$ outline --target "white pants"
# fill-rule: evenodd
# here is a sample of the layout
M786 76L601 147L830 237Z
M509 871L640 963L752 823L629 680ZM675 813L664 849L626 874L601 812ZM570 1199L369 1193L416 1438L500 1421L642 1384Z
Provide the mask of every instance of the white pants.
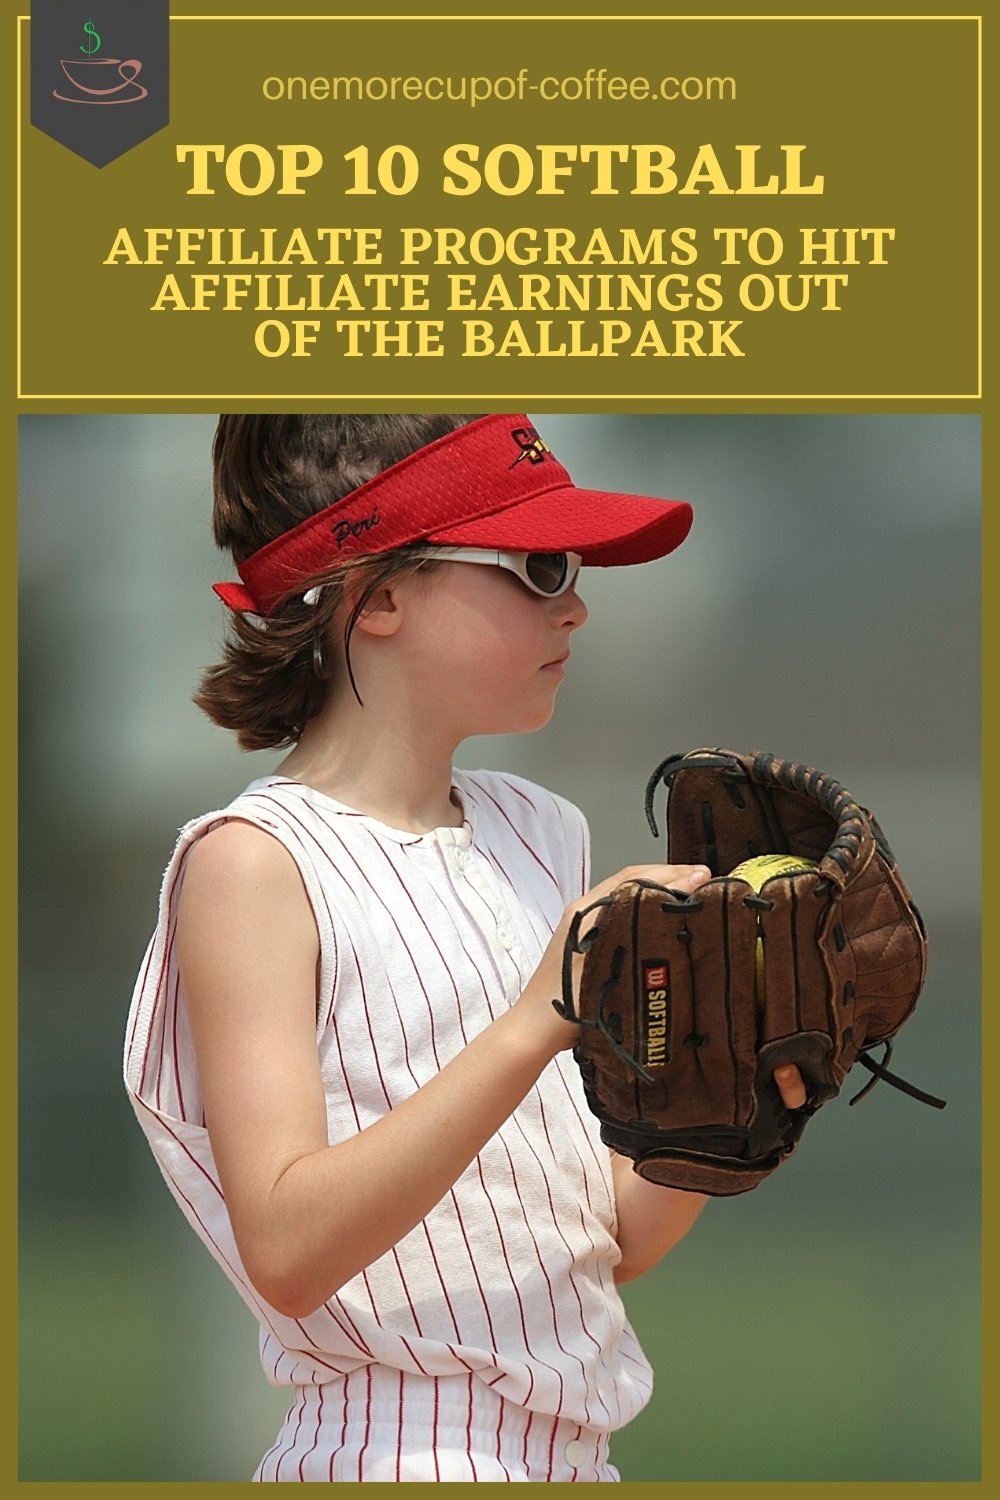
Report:
M276 1440L254 1473L253 1482L572 1482L619 1481L618 1471L608 1463L608 1435L508 1403L474 1374L430 1378L371 1364L321 1386L296 1387L295 1399Z

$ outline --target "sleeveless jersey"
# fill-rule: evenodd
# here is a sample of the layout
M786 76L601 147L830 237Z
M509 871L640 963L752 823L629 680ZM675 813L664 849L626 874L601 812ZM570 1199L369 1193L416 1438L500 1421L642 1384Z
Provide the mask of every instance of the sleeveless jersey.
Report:
M321 941L316 1036L332 1144L362 1130L422 1086L523 992L567 903L589 887L588 834L582 814L564 799L515 776L455 770L452 782L464 814L464 826L418 834L393 829L299 783L276 776L255 781L227 807L186 825L163 878L158 923L136 984L127 1029L125 1076L128 1093L167 1184L189 1221L260 1322L264 1371L274 1385L322 1385L369 1364L431 1376L469 1374L515 1405L609 1433L630 1420L649 1398L653 1376L628 1321L612 1278L618 1252L610 1162L569 1052L562 1052L433 1210L411 1232L306 1318L286 1318L261 1298L241 1265L206 1130L196 1061L175 950L176 912L187 856L197 839L228 818L247 820L279 840L297 862Z

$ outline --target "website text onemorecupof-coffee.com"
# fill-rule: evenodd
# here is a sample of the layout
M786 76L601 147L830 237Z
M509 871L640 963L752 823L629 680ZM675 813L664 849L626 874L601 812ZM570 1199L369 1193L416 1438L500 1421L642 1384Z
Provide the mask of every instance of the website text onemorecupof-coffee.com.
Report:
M516 103L528 100L554 103L584 101L613 103L647 100L660 103L734 102L738 91L733 76L667 75L657 78L618 75L603 67L589 67L583 74L537 76L524 66L513 75L436 75L266 76L261 85L264 99L274 102L390 102L396 104L420 101L459 103L473 109L488 102Z

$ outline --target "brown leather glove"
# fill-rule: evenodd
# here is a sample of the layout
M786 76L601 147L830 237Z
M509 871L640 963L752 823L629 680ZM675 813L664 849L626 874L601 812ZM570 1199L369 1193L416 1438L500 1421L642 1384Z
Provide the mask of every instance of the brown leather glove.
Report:
M601 1138L649 1181L715 1195L732 1195L755 1187L793 1151L811 1114L836 1094L856 1062L874 1075L851 1104L882 1078L936 1108L944 1105L886 1070L893 1036L913 1010L926 973L926 937L919 914L877 821L844 787L823 772L763 754L701 748L663 761L648 782L645 807L654 835L653 799L660 780L667 784L668 861L707 864L714 876L691 896L644 880L628 882L576 917L567 942L561 1014L582 1024L575 1051L590 1108L602 1120ZM729 873L741 862L766 854L797 856L814 866L752 882ZM774 1069L791 1062L799 1068L808 1093L804 1108L786 1110L773 1078ZM577 1002L572 985L572 954L585 954ZM880 1062L868 1055L880 1043L886 1047Z

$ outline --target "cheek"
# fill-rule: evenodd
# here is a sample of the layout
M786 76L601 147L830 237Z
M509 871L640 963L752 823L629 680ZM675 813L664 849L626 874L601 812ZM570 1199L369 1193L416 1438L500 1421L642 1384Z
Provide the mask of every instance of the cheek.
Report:
M513 589L501 587L507 579L485 580L496 585L488 599L463 597L462 593L439 601L439 607L428 616L423 634L422 652L442 665L452 664L456 668L477 668L489 678L521 672L544 653L545 626L529 597L522 599L518 585ZM469 574L480 571L469 568Z
M495 702L508 694L525 678L525 662L531 660L530 655L511 630L496 623L473 617L453 631L441 653L439 668L446 689L453 685L467 700L479 696Z

